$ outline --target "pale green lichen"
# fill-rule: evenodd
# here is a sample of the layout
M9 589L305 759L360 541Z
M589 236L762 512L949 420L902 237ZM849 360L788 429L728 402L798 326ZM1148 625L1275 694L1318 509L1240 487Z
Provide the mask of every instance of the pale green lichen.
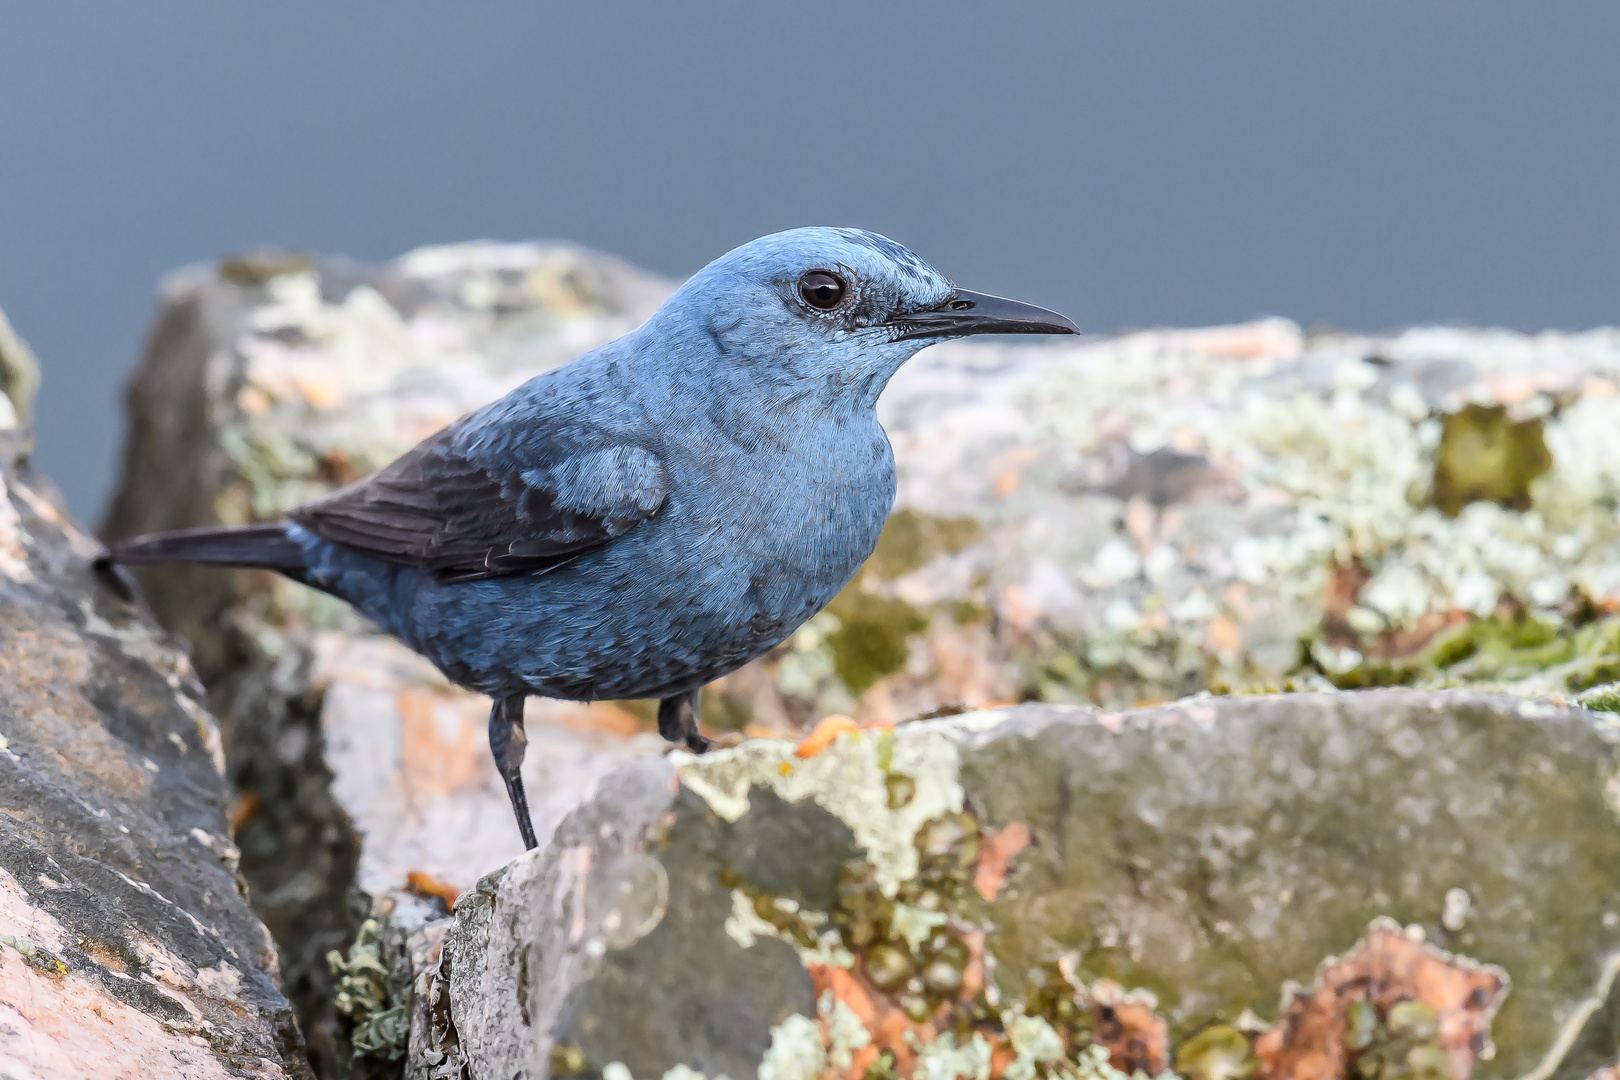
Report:
M1002 1024L1017 1058L1006 1068L1005 1080L1035 1080L1038 1074L1037 1066L1052 1066L1064 1060L1067 1050L1062 1036L1044 1018L1025 1014L1021 1006L1016 1005L1002 1013Z
M792 1014L772 1028L770 1045L758 1067L758 1080L815 1080L826 1066L827 1052L822 1040L821 1030L816 1021L798 1014Z
M664 1072L661 1080L711 1080L706 1075L684 1064L678 1064ZM720 1074L712 1080L730 1080L725 1074Z
M1146 333L977 377L982 403L955 402L948 419L932 421L921 405L938 402L936 368L959 378L984 369L941 353L898 377L885 406L895 429L927 452L902 457L902 496L913 509L950 505L982 522L986 539L966 552L973 572L948 579L915 572L897 581L894 594L912 602L987 588L999 615L1020 634L997 634L1019 666L1025 690L1053 700L1126 706L1142 699L1176 698L1215 685L1316 684L1359 667L1359 657L1403 655L1456 611L1487 618L1504 602L1567 624L1577 596L1598 604L1620 598L1619 423L1620 336L1614 331L1532 337L1424 329L1381 341L1327 335L1309 340L1281 323L1216 331ZM915 645L903 684L920 683L931 647ZM1334 593L1353 568L1362 579L1342 610ZM1187 500L1188 483L1207 487L1209 496ZM982 480L962 478L969 462Z
M765 897L764 901L780 909L772 913L777 921L773 922L758 914L762 897L749 894L740 889L732 889L732 910L724 924L725 933L742 948L752 948L759 938L770 938L783 941L795 949L802 963L849 968L854 958L843 946L836 930L816 930L829 919L824 913L800 910L791 899Z
M890 741L860 731L838 737L829 748L806 760L796 757L791 743L757 740L743 747L697 756L681 755L681 782L704 799L721 819L736 822L749 810L749 790L757 785L792 803L808 798L848 825L874 868L885 891L892 896L899 884L917 875L918 853L911 839L926 820L961 810L963 795L957 776L960 758L956 741L946 733L949 720L913 724ZM915 778L915 786L908 802L891 808L886 778L890 770ZM882 749L889 768L879 763Z
M1054 1071L1061 1080L1131 1080L1125 1073L1111 1065L1108 1051L1100 1045L1091 1045L1080 1050L1072 1066ZM1154 1080L1175 1080L1175 1073L1165 1072ZM1137 1078L1143 1074L1137 1073Z
M27 966L49 978L58 978L67 974L68 969L61 959L48 949L31 941L25 937L4 934L0 936L0 945L15 950Z
M934 1041L920 1047L912 1076L917 1080L989 1080L991 1068L991 1049L983 1037L977 1032L959 1046L954 1032L944 1032Z
M818 1016L827 1029L827 1063L835 1070L847 1070L852 1066L855 1054L870 1043L870 1035L857 1014L830 991L823 992L817 1003Z
M333 999L333 1008L351 1021L350 1041L354 1058L372 1057L393 1062L403 1058L408 1043L410 1019L405 1003L394 1001L389 991L387 967L381 956L380 925L376 919L366 919L346 955L336 950L329 951L326 958L332 974L339 978Z
M945 926L949 919L942 911L930 910L896 901L892 907L891 927L895 935L904 940L914 952L920 952L923 944L937 928Z
M724 929L728 936L742 948L752 948L759 937L774 938L779 936L776 927L759 916L755 911L753 898L738 888L731 891L732 911L725 921Z

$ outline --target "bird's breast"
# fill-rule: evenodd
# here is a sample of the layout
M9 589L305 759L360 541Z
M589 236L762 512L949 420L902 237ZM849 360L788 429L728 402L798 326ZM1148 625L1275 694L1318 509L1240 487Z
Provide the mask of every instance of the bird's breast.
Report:
M721 593L744 592L738 599L769 618L804 621L850 579L875 546L894 498L895 478L892 450L874 417L869 423L829 425L778 445L757 445L750 450L709 458L690 487L677 481L671 492L673 517L685 517L695 532L714 539L708 550L727 565L714 569L727 582Z

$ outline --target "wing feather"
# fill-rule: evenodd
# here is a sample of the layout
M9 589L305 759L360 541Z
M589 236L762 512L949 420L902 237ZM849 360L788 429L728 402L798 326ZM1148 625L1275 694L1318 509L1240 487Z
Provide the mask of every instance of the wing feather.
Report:
M288 517L315 535L380 559L434 573L441 582L476 580L510 574L544 572L615 539L658 512L668 491L661 463L653 452L632 442L592 432L569 431L567 440L529 435L523 446L514 448L508 440L479 440L463 421L428 439L382 470L327 497L293 509Z

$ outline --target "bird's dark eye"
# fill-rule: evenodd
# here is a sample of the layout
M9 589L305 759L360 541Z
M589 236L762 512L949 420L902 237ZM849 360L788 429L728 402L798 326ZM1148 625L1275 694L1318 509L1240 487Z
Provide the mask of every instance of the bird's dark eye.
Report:
M825 310L835 307L845 295L846 285L842 279L830 272L816 270L805 273L799 281L799 291L805 302L815 308Z

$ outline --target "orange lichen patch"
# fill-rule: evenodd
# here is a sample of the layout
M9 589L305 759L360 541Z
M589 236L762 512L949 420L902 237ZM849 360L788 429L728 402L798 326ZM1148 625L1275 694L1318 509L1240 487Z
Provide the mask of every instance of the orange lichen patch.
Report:
M1583 378L1578 391L1582 397L1610 398L1615 397L1620 391L1613 382L1595 375L1588 375Z
M1138 495L1132 497L1127 501L1124 514L1124 522L1126 530L1139 554L1146 556L1154 545L1157 514L1152 504L1144 497Z
M1319 969L1315 990L1293 992L1276 1024L1257 1039L1254 1047L1263 1075L1274 1080L1330 1080L1345 1075L1350 1053L1346 1044L1347 1012L1358 1003L1368 1003L1382 1016L1402 1003L1417 1002L1432 1008L1436 1015L1436 1038L1455 1080L1466 1080L1474 1064L1490 1052L1489 1023L1507 990L1507 977L1500 969L1456 957L1406 936L1395 921L1380 918L1370 925L1366 938L1342 958L1329 958Z
M1224 615L1217 615L1204 627L1204 638L1207 646L1216 653L1235 654L1241 650L1243 642L1241 631L1232 619Z
M242 792L231 802L229 813L232 835L236 835L256 813L259 807L260 797L257 789L249 789Z
M1125 999L1109 1005L1094 1000L1092 1011L1094 1043L1108 1049L1110 1064L1126 1074L1142 1073L1148 1076L1158 1076L1169 1068L1169 1042L1167 1021L1146 1003Z
M999 454L987 464L986 471L993 477L992 488L997 497L1004 497L1019 489L1025 469L1040 459L1040 449L1030 446L1014 446Z
M841 1080L859 1080L883 1052L893 1054L895 1072L903 1076L909 1074L916 1061L917 1048L931 1043L938 1037L940 1029L931 1022L919 1023L912 1022L893 1000L874 987L861 975L849 969L827 965L813 964L808 967L817 999L829 991L855 1015L870 1036L870 1043L854 1056L850 1069L842 1075ZM841 1075L829 1070L823 1080Z
M803 740L795 748L795 756L802 759L812 757L822 752L840 735L859 731L858 725L849 717L842 715L832 715L821 720Z
M129 965L124 957L108 948L104 943L92 940L81 940L78 945L84 953L102 967L115 973L129 975Z
M262 389L249 385L243 385L237 396L237 405L242 412L252 416L261 415L269 411L272 406L272 400Z
M412 870L407 873L407 891L419 896L437 898L443 901L447 907L452 908L461 891L458 887L423 871Z
M808 967L817 1000L828 994L850 1011L868 1035L869 1044L853 1054L849 1069L824 1071L819 1080L862 1080L876 1064L887 1074L900 1077L915 1077L919 1051L953 1028L962 1039L963 1005L979 1000L985 985L985 934L971 931L961 935L969 953L960 989L951 999L936 1004L933 1013L922 1022L912 1020L895 996L882 990L860 969L813 964ZM1079 1009L1090 1014L1089 1041L1074 1042L1072 1033L1064 1032L1065 1053L1071 1056L1087 1045L1099 1045L1107 1051L1111 1065L1128 1074L1162 1075L1170 1068L1168 1024L1155 1010L1156 1004L1144 991L1127 992L1105 979L1088 988L1074 981L1072 969L1061 972ZM1018 1056L1004 1034L982 1016L971 1027L972 1034L984 1040L990 1051L989 1077L1000 1080ZM824 1043L832 1045L828 1020L820 1020Z
M986 1034L985 1038L990 1046L990 1075L998 1080L1004 1075L1017 1058L1017 1053L1005 1039L999 1036L993 1036Z
M365 474L365 470L357 466L349 455L339 448L329 448L316 463L316 477L322 481L335 487L344 486L360 478Z
M984 835L980 842L978 859L974 870L973 887L986 902L994 900L1006 877L1011 858L1029 846L1032 837L1028 825L1022 822L1012 822L998 831Z
M487 754L484 715L486 707L481 699L459 697L414 688L401 691L396 697L396 706L401 719L401 765L407 790L414 793L446 794L480 782Z

